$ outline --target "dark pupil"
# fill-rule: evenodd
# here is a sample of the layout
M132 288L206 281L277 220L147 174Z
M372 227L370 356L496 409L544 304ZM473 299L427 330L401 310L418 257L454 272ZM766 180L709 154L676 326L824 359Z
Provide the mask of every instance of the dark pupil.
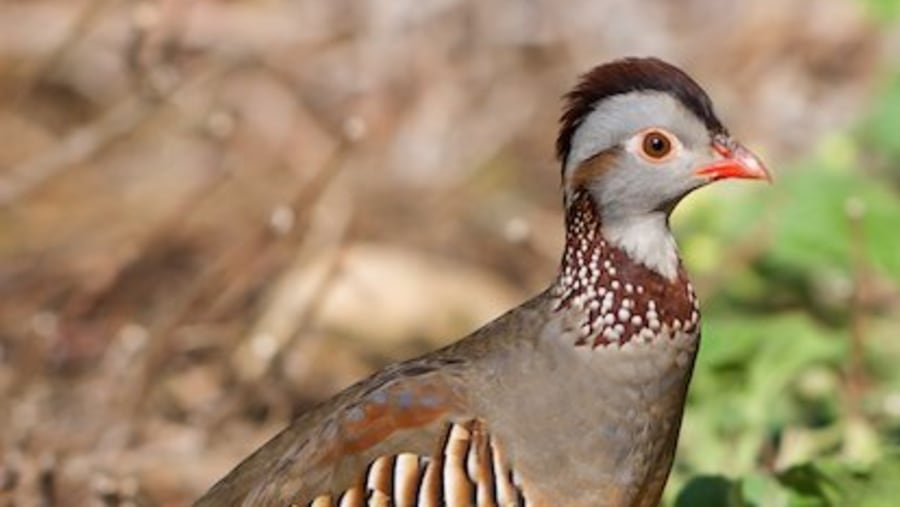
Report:
M666 148L666 144L665 140L658 136L650 136L649 142L649 146L652 153L657 154L664 152Z

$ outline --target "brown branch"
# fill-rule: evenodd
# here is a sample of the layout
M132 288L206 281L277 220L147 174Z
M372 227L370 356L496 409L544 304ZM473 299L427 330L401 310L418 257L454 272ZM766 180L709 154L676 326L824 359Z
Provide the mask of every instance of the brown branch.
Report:
M114 0L93 0L85 7L81 9L72 25L54 48L46 55L29 65L31 68L24 72L20 70L13 74L25 74L29 75L19 93L15 98L14 103L22 105L34 89L36 83L42 82L66 56L71 49L87 34L94 23L98 21L105 8ZM23 66L28 65L23 62Z
M13 168L9 171L4 180L0 180L0 207L9 206L29 193L51 178L88 160L103 149L132 132L140 125L155 111L157 103L133 97L125 100L91 125L78 129L61 140L56 146Z
M848 219L853 286L850 302L850 348L849 355L845 368L845 400L848 417L862 417L861 408L861 398L864 393L867 383L864 360L866 336L865 331L868 280L865 253L865 240L863 226L863 220L866 211L864 202L855 196L847 200L845 211Z

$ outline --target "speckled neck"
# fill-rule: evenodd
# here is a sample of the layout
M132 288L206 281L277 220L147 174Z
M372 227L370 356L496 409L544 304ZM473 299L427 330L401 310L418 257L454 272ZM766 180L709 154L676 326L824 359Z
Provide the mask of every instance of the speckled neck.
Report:
M621 249L607 241L602 234L601 219L593 199L587 191L579 190L573 194L566 216L566 243L559 277L553 290L556 311L578 311L582 313L576 345L595 348L626 344L637 341L649 343L662 338L673 338L677 332L695 333L699 325L699 307L694 291L680 262L677 278L670 280L632 259Z

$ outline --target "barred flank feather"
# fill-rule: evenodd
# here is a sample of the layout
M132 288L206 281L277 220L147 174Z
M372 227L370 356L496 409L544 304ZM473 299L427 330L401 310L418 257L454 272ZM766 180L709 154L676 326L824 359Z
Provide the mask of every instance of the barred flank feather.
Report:
M330 495L323 495L311 502L310 507L497 507L526 506L521 485L517 483L514 472L508 467L501 451L494 443L480 421L473 420L465 423L448 425L433 457L428 457L405 453L377 458L368 466L360 483L365 485L365 493L359 488L350 489L336 498Z

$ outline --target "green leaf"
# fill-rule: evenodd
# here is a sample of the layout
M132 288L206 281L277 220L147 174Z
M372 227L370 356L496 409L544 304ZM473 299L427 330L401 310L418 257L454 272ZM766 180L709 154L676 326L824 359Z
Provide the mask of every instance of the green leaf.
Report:
M675 502L675 507L699 507L703 506L740 507L750 507L742 501L738 485L727 478L722 476L712 475L708 476L697 476L690 480L680 491Z

